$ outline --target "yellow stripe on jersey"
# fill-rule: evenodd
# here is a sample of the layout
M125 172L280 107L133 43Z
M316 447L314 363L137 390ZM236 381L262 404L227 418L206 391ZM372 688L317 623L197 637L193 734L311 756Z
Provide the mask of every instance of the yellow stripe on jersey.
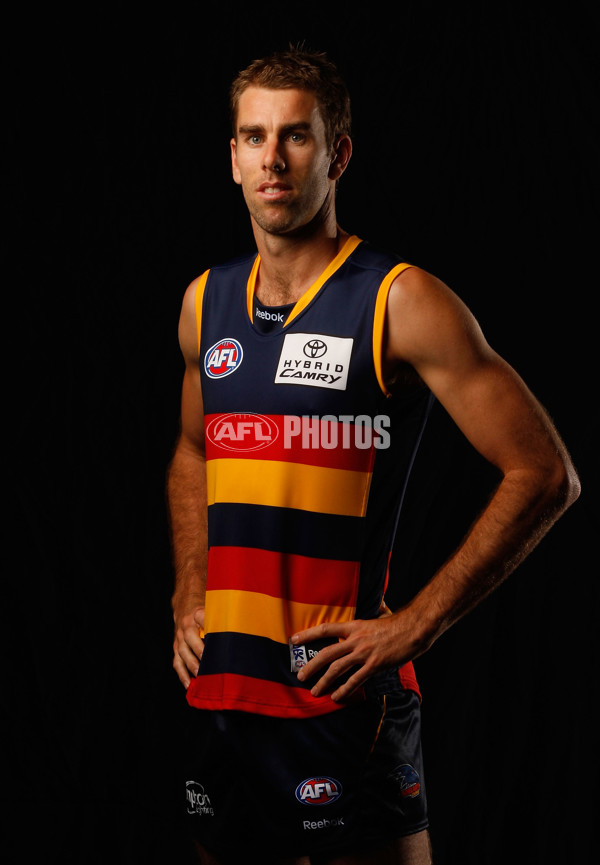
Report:
M380 387L384 394L390 395L383 379L382 363L383 359L383 337L385 321L387 309L387 301L390 289L393 282L396 277L405 270L413 266L408 263L402 263L395 266L386 276L379 287L375 308L373 328L373 357L377 379Z
M356 517L363 517L365 512L372 473L269 460L235 459L213 459L207 461L208 504L231 502L297 509L306 511Z
M267 638L280 643L288 643L289 638L293 633L324 622L346 622L354 619L355 607L325 606L286 601L265 594L232 590L208 590L206 598L205 633L226 632L244 633Z

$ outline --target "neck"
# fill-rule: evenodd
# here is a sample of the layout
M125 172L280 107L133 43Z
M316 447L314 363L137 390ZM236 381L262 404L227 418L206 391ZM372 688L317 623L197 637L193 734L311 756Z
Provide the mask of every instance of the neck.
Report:
M255 292L262 304L273 306L295 303L308 290L339 252L349 235L336 225L332 229L305 236L299 234L292 236L277 236L255 231L255 237L260 258L260 263Z

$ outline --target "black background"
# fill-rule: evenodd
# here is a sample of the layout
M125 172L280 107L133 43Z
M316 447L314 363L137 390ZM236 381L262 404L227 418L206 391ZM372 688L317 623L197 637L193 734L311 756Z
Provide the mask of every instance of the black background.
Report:
M239 190L230 179L227 90L234 73L255 57L297 41L328 52L338 64L353 94L354 155L339 190L338 213L343 228L398 251L448 282L475 312L491 344L517 368L554 417L582 476L583 495L507 583L415 663L423 692L424 749L436 865L590 862L597 793L598 579L593 544L600 528L597 498L596 318L598 229L597 28L592 3L574 2L565 10L514 4L451 6L411 3L291 10L266 4L211 10L201 3L120 13L98 6L62 13L38 12L5 21L3 118L9 147L4 164L6 214L4 300L7 496L4 583L7 620L4 685L6 791L16 814L25 819L5 860L68 863L180 863L187 861L173 767L185 694L171 670L170 569L163 480L177 431L181 364L176 325L184 287L206 267L253 248L248 219ZM394 558L392 600L398 603L418 588L464 531L490 482L486 468L438 409L417 462Z

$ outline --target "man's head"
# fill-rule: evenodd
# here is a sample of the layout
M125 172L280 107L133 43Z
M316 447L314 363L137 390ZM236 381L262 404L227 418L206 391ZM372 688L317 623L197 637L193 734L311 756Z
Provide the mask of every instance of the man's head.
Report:
M296 89L309 91L315 94L325 129L326 141L329 149L333 150L336 140L342 135L351 135L351 111L348 91L334 64L328 60L325 54L293 48L288 50L277 52L265 58L255 60L244 70L237 75L230 88L230 106L233 135L237 135L237 113L240 96L248 87L260 87L272 89Z

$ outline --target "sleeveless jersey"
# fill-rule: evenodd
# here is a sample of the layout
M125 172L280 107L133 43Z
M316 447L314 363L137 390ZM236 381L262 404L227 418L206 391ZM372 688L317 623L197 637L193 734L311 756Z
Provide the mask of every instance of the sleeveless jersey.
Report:
M281 327L265 332L253 322L254 288L261 258L255 254L209 269L198 282L196 305L205 424L208 503L208 561L203 658L186 695L190 704L203 709L232 709L283 717L309 717L341 708L327 696L313 697L310 683L298 682L296 672L320 645L291 648L288 640L294 632L322 623L377 617L385 608L384 597L394 533L405 484L432 401L426 388L400 400L386 392L381 365L386 300L392 280L409 265L351 236L331 264L295 305ZM419 691L411 663L398 671L403 686Z

